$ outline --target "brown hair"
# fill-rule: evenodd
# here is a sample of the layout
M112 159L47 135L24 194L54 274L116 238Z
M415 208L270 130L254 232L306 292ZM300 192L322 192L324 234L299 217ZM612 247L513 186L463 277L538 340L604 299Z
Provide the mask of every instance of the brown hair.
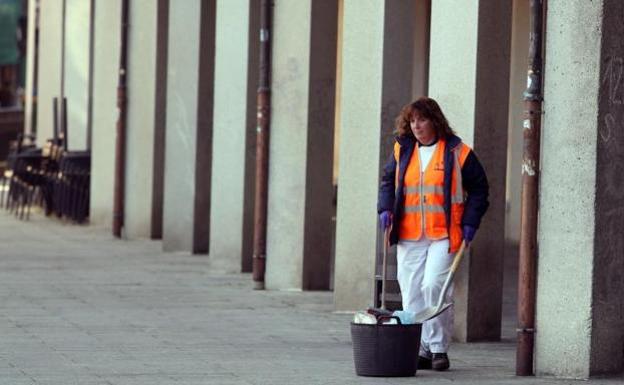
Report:
M410 126L411 117L416 113L431 121L438 138L446 138L455 134L448 122L437 102L433 99L426 97L422 97L417 100L403 107L400 113L396 119L395 124L398 135L404 137L413 136Z

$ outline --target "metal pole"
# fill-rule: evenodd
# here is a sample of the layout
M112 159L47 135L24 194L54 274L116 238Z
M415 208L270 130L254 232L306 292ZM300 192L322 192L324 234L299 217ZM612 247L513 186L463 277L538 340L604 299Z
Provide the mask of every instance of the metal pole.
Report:
M537 253L537 239L540 145L542 94L542 39L543 17L543 0L530 0L530 35L528 81L528 87L524 94L525 108L525 119L523 125L523 134L524 140L522 174L521 217L521 226L518 281L518 318L517 339L516 376L528 376L533 375L533 364L535 313L535 280Z
M60 96L58 100L59 106L59 136L62 140L62 147L66 152L68 149L66 131L66 112L65 79L65 64L66 60L65 56L66 48L66 0L62 0L62 15L61 38L62 43L61 46L61 63L60 74L61 72L60 81Z
M268 160L270 117L270 72L271 50L271 22L272 0L261 0L260 29L259 86L257 96L257 124L256 159L255 188L254 233L253 262L252 266L254 289L259 290L264 289L264 282L266 258L266 229L268 178Z
M60 100L63 100L65 97L65 65L66 57L65 59L66 45L66 39L65 41L66 33L66 0L62 0L62 14L61 37L61 51L60 84L61 88L60 89Z
M95 25L95 0L90 0L90 13L89 18L90 22L89 39L89 69L88 92L87 121L87 135L86 144L87 150L91 151L92 145L93 110L93 82L94 78L93 74L94 64L94 47Z
M57 141L59 137L59 120L58 101L58 97L53 97L53 118L54 122L53 127L53 135L54 145L58 144Z
M65 151L69 151L68 142L68 136L67 113L67 98L63 97L61 101L61 131L63 139L63 147Z
M117 105L119 112L116 130L116 150L115 167L114 190L113 225L113 236L120 238L123 225L124 213L125 173L126 130L127 100L126 80L127 72L127 44L129 0L122 0L121 31L120 60L117 93Z

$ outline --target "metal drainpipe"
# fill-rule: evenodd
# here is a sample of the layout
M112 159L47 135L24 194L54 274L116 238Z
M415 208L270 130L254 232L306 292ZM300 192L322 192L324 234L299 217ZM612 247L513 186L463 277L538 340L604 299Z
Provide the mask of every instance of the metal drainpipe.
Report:
M66 15L67 1L63 0L62 5L62 17L61 40L62 41L61 48L61 74L60 83L61 85L59 102L60 104L59 108L60 126L60 135L62 135L62 147L64 151L68 151L67 122L67 102L65 92L65 64L66 60L65 56L66 50Z
M120 58L117 95L117 105L119 112L116 129L116 150L115 167L114 190L113 225L113 236L120 238L123 225L124 213L125 173L126 129L127 105L126 77L127 73L127 45L129 0L122 0Z
M530 42L529 51L528 86L524 94L525 108L525 119L523 125L523 134L524 140L522 174L521 217L521 226L518 281L518 318L517 339L516 376L528 376L533 375L533 363L535 327L536 276L538 207L540 156L540 140L542 105L543 98L542 91L542 58L543 20L544 0L530 0Z
M271 26L272 0L262 0L260 14L260 37L259 78L259 86L257 96L257 130L256 153L255 194L253 259L252 270L255 290L264 290L264 283L266 259L266 240L268 184L268 161L270 118L270 86L271 52Z

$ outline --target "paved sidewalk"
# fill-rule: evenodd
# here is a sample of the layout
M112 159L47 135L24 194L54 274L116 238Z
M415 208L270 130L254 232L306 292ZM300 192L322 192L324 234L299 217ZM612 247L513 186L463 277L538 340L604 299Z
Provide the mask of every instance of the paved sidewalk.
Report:
M421 370L415 378L396 379L361 378L354 375L349 328L350 315L332 313L332 294L327 292L295 292L253 291L250 274L225 275L210 269L208 257L161 252L161 243L153 241L117 241L101 228L69 225L35 215L30 222L19 221L2 211L0 216L0 333L2 340L0 351L0 384L118 385L125 384L248 384L444 384L561 384L585 382L552 379L518 378L513 375L515 347L512 342L484 344L455 344L451 350L452 370L442 373ZM598 384L616 384L623 380L589 381Z

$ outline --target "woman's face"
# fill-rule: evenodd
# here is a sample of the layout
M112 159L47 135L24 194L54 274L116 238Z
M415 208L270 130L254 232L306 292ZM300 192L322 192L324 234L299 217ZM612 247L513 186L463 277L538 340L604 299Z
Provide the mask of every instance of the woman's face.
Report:
M415 112L412 116L410 120L410 127L412 132L416 138L421 144L428 145L436 140L436 135L434 127L431 121L423 116L419 113Z

